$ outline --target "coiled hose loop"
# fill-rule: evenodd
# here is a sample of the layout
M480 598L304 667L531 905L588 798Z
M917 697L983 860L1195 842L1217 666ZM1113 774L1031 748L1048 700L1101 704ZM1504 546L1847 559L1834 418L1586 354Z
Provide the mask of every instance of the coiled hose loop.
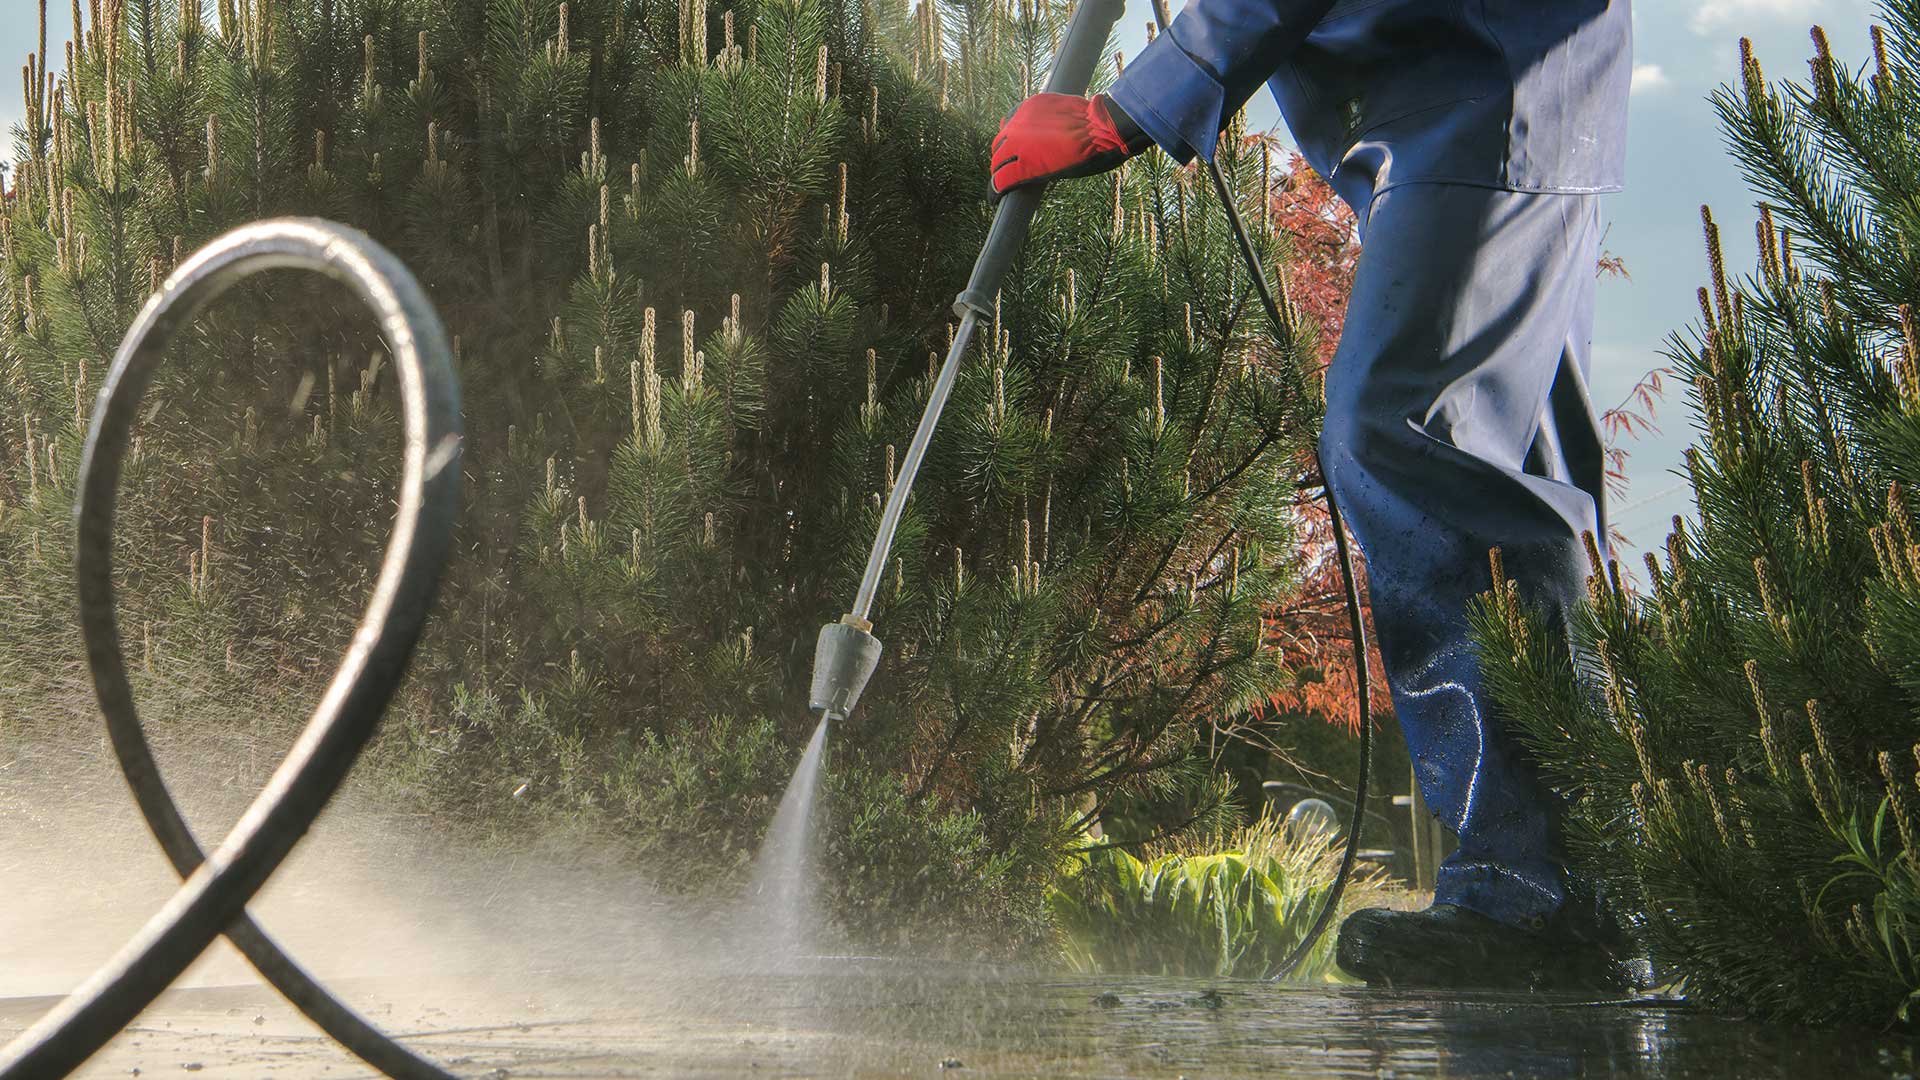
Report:
M149 301L127 333L100 391L79 469L76 566L80 621L95 689L116 754L145 819L185 882L156 915L81 987L0 1051L0 1080L48 1080L70 1073L130 1022L224 931L272 984L333 1037L373 1066L396 1078L444 1078L449 1075L407 1051L327 994L246 917L244 907L318 817L343 780L397 689L427 615L450 549L460 489L461 438L459 393L445 329L418 282L395 256L355 229L316 219L279 219L248 224L219 237L184 262ZM112 578L113 526L118 483L143 394L171 341L210 302L249 274L281 267L315 271L348 285L373 313L393 356L403 419L402 472L392 533L366 610L336 673L298 741L236 825L213 852L204 855L166 789L138 719L119 638Z

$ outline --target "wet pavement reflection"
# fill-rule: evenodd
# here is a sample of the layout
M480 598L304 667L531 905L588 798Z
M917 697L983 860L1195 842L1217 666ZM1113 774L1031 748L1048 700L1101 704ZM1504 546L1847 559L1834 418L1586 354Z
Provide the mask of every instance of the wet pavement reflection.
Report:
M876 972L852 966L779 974L582 978L575 971L488 985L488 979L347 982L344 992L381 1024L465 1077L802 1077L965 1076L1086 1078L1401 1077L1894 1078L1913 1073L1913 1043L1882 1033L1764 1024L1705 1012L1674 1003L1601 1004L1565 999L1395 993L1340 986L1295 986L1148 978L1063 978L975 971L909 970L891 964ZM183 1068L204 1077L371 1076L260 988L178 990L156 1006L81 1075L167 1075ZM0 1034L12 1034L50 1003L49 999L0 1000Z
M1819 1031L1754 1023L1697 1011L1677 1003L1607 1004L1537 997L1395 993L1356 987L1309 987L1162 979L1019 980L945 983L935 980L842 977L815 983L763 1020L804 1032L830 1016L828 1027L879 1041L872 1065L914 1066L936 1056L988 1075L1076 1077L1509 1077L1596 1076L1673 1077L1891 1077L1911 1071L1911 1044L1857 1032Z

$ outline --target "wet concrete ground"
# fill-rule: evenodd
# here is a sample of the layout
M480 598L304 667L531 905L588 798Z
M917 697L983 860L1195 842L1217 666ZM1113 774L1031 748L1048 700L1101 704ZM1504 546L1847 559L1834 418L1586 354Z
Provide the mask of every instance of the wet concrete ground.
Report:
M557 981L515 992L444 979L411 988L387 979L344 986L343 995L415 1048L464 1077L508 1078L693 1077L1024 1077L1075 1078L1414 1077L1895 1078L1915 1073L1913 1043L1886 1035L1752 1023L1672 1005L1600 1005L1564 1000L1398 994L1343 987L1293 987L1161 979L1080 979L889 972L657 979L585 987ZM93 1077L348 1078L375 1074L331 1045L264 987L179 990L165 997L80 1074ZM0 1036L10 1037L51 1004L50 998L0 1000Z
M764 950L724 911L705 916L658 897L626 861L571 850L475 850L412 822L338 804L250 908L290 953L381 1026L463 1078L528 1078L1055 1077L1067 1080L1406 1077L1886 1078L1917 1075L1912 1045L1884 1034L1796 1029L1671 1008L1486 997L1449 999L1333 986L1298 987L1143 978L1072 978L914 963L834 960L800 972L741 974L740 963L764 968ZM55 1002L45 995L78 984L175 891L177 880L134 815L100 745L16 759L0 747L0 1040L12 1038ZM343 1080L375 1076L285 1005L223 944L186 975L188 988L168 994L90 1063L81 1075L119 1080ZM182 779L197 828L221 835L254 787L218 769ZM179 762L230 762L232 753L191 743L175 749Z

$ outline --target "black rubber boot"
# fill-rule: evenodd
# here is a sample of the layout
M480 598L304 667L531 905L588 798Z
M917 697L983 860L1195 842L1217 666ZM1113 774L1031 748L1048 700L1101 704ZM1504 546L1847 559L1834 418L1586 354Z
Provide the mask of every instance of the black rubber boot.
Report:
M1607 935L1575 925L1572 918L1543 919L1536 927L1514 927L1451 904L1436 904L1422 911L1360 910L1346 919L1339 930L1336 960L1345 971L1378 986L1578 993L1611 996L1629 991L1628 969Z

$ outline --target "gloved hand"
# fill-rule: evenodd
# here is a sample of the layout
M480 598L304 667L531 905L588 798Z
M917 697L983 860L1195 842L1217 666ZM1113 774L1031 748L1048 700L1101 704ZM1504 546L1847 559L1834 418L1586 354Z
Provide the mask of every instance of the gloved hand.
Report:
M1132 147L1121 126L1133 127L1103 94L1090 97L1042 92L1027 99L1006 120L992 146L992 187L995 200L1019 186L1058 179L1085 176L1111 170L1151 142L1136 135Z

